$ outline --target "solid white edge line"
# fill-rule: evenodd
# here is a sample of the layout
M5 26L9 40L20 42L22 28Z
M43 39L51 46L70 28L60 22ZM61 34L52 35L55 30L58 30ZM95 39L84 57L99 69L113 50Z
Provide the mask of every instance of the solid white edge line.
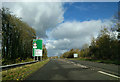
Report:
M117 78L119 78L120 80L120 77L117 76L112 74L107 73L102 71L97 71L100 73L110 76Z

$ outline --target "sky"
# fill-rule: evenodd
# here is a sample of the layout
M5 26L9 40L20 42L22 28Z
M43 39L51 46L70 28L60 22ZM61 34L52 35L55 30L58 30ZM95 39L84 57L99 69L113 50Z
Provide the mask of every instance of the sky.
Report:
M92 36L96 38L99 33L101 29L101 27L110 27L112 24L111 20L118 10L118 3L116 2L28 2L30 3L24 2L4 2L3 1L2 6L9 8L17 17L21 17L23 21L27 22L30 26L36 30L37 34L37 36L41 38L46 46L48 52L48 56L59 56L63 53L73 48L74 49L81 49L85 43L90 44Z

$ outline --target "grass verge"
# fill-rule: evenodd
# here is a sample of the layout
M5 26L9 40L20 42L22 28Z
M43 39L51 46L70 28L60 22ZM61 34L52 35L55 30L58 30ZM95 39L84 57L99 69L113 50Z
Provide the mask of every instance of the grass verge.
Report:
M23 80L29 75L37 70L43 66L48 62L49 62L49 59L46 60L32 64L29 64L24 66L13 68L8 70L2 71L2 78L3 82L5 80Z
M94 59L82 58L71 58L68 60L78 60L89 61L101 63L112 64L120 65L120 61L114 60L98 60Z

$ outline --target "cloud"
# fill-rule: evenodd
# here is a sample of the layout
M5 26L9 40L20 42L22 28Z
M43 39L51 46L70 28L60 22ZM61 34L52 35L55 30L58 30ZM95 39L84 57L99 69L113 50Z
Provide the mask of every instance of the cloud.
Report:
M48 54L49 58L51 56L59 56L65 52L68 50L66 50L54 49L49 50L48 48L47 52L50 54Z
M65 39L53 40L48 40L46 45L47 49L55 49L66 50L64 49L65 47L63 46L68 46L70 42L70 40L63 38ZM62 44L62 45L61 46L61 44Z
M53 2L54 3L50 2L52 3L46 3L40 2L42 3L32 2L28 2L30 3L24 2L25 3L21 2L12 2L10 3L3 3L3 6L9 8L10 8L11 11L19 17L22 17L22 21L23 20L28 23L31 27L35 28L36 31L38 36L41 38L43 38L47 37L46 32L48 30L51 28L57 27L55 26L60 23L64 20L63 13L64 15L64 12L63 3L59 3L61 2L57 3Z
M81 49L83 45L87 43L90 44L91 39L92 35L93 37L97 37L101 28L102 27L106 26L109 27L112 23L108 20L97 20L81 21L83 22L78 21L64 21L64 18L65 9L62 7L64 7L62 2L57 2L59 3L54 2L48 3L50 2L45 3L41 2L40 3L34 2L35 3L31 2L28 3L24 2L25 3L19 2L13 2L9 3L3 3L2 5L6 7L10 8L10 9L13 13L14 14L19 17L22 17L22 20L26 22L32 27L36 30L38 36L43 39L45 40L46 46L48 52L48 56L55 56L60 55L68 50L73 48L76 49ZM78 6L77 8L79 8ZM63 24L63 20L64 22ZM49 38L46 38L47 37Z
M66 22L61 24L56 28L51 31L50 36L51 38L60 39L64 39L65 38L70 39L74 39L83 37L86 38L86 36L90 35L93 36L95 35L100 31L101 27L105 27L103 26L109 27L110 21L105 20L105 21L102 22L101 20L89 20L91 21L87 21L79 22L80 21Z
M47 44L46 42L46 46L48 50L48 51L52 50L57 52L59 49L59 51L64 50L68 50L73 48L74 49L81 49L83 45L87 43L90 44L92 36L93 37L97 37L97 36L99 33L101 29L101 27L110 27L111 23L112 25L111 21L107 20L102 21L100 20L91 20L89 21L85 21L81 22L77 21L69 22L65 22L59 25L58 26L58 27L53 29L49 34L49 38L52 40L48 40ZM57 55L58 53L59 55L62 54L58 52ZM53 53L55 52L50 52Z

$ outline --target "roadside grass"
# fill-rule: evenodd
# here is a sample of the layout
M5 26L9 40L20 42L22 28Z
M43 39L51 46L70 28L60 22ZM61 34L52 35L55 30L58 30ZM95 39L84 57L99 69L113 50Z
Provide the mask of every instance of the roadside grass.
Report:
M24 80L27 76L36 71L43 66L48 62L49 62L49 59L46 60L32 64L25 65L23 66L10 69L2 71L2 78L3 82L5 80L18 80L16 81L20 80Z
M120 65L120 61L114 60L100 60L87 58L67 58L70 60L76 60L89 61L101 63L112 64Z

